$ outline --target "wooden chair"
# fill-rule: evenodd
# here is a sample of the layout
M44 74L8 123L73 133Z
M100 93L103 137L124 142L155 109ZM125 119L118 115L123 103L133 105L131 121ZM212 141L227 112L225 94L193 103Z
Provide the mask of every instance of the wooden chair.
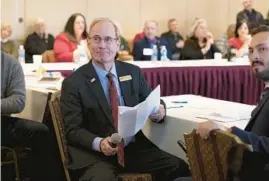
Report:
M117 57L119 61L129 61L133 60L133 56L132 55L128 55L130 54L126 51L122 51L118 52L118 57Z
M42 55L42 62L45 63L51 63L56 62L56 59L54 55L54 51L52 50L49 50L45 51Z
M14 148L9 147L5 146L1 146L1 166L3 165L14 164L14 169L16 177L15 180L20 181L19 165L18 164L17 154ZM5 156L3 156L3 154L4 152Z
M7 165L13 164L14 165L15 179L16 181L20 181L21 179L20 171L19 166L18 160L23 158L27 156L29 151L32 149L25 147L18 147L14 148L9 146L1 146L1 166L6 165Z
M71 181L69 172L67 167L68 163L68 153L67 144L65 136L64 126L61 114L60 107L60 100L61 92L59 91L57 92L52 94L49 102L49 106L52 117L53 124L55 131L58 144L62 161L65 174L66 178L67 181ZM121 174L119 180L124 181L151 181L152 179L151 175L149 174Z
M196 134L196 130L193 130L193 132L189 134L184 134L185 142L186 144L187 154L189 161L190 168L192 175L193 181L206 181L210 180L219 181L227 181L233 180L240 169L242 163L243 151L246 150L252 151L252 147L244 143L236 136L230 133L222 131L218 131L214 132L210 135L208 139L203 139L198 135Z
M130 49L131 55L133 51L134 42L133 39L129 39L127 41Z

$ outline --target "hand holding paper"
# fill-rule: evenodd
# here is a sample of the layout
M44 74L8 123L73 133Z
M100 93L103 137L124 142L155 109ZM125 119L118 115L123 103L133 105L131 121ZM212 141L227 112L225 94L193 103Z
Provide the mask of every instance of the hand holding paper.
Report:
M157 86L151 93L147 98L147 99L136 106L134 107L119 106L119 112L118 131L120 135L120 136L124 138L134 136L138 131L142 129L146 122L149 116L153 113L158 112L153 116L156 116L156 118L160 118L163 113L162 112L159 107L160 105L160 86Z
M157 111L153 110L156 111L152 113L149 117L152 121L158 122L162 120L164 118L165 114L165 110L163 105L161 104L160 103L159 109Z

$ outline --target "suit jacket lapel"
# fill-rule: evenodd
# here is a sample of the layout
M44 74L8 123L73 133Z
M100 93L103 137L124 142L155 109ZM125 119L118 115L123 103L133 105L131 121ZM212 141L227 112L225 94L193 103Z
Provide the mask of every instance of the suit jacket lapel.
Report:
M129 72L125 71L127 70L123 68L125 67L121 67L121 64L116 61L115 63L116 67L117 75L118 75L118 79L121 90L122 95L126 106L130 106L130 107L134 106L135 103L133 102L132 95L132 83L133 79L124 81L120 81L120 77L126 76L129 75L131 76Z
M103 89L101 83L95 70L91 62L88 65L88 72L86 73L88 77L87 82L88 85L91 91L95 96L100 105L100 106L105 114L109 121L112 125L113 127L113 120L111 112L111 109L108 103Z
M252 116L251 114L251 118L247 126L246 125L246 129L247 131L251 130L252 127L254 123L254 121L256 117L261 110L264 105L268 100L269 102L269 90L264 96L262 100L261 100L257 106L253 111Z

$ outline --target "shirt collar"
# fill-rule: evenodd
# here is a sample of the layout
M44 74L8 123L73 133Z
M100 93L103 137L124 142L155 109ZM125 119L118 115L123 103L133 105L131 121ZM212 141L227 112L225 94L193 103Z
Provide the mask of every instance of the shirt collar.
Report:
M93 66L97 74L100 79L105 79L108 73L112 73L114 77L118 78L117 77L117 74L115 64L114 62L110 71L107 71L103 69L98 65L92 61Z

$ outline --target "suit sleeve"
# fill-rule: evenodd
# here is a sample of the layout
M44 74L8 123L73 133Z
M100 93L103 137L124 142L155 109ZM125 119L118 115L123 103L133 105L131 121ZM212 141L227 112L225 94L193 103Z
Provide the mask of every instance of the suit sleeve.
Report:
M75 87L72 83L65 80L62 86L61 101L60 106L61 104L61 110L64 123L65 127L67 141L71 144L73 144L81 146L89 149L93 149L93 147L92 147L94 139L98 137L98 136L94 134L83 128L83 116L81 103L81 99L79 95L77 87Z
M262 14L259 12L258 15L259 16L258 20L259 24L265 25L265 20Z
M56 60L59 62L72 62L73 60L73 52L69 50L69 41L68 43L65 39L58 37L55 40L54 47L53 47L55 55Z
M11 74L11 78L9 84L9 86L7 87L6 96L8 97L1 99L1 114L3 115L7 115L15 113L19 113L23 110L25 106L26 92L24 75L23 70L19 62L11 59L7 61L15 61L14 65L11 68L10 66ZM10 57L5 57L8 58Z
M134 43L133 54L134 60L142 60L142 52L138 42L136 42Z
M239 12L236 17L236 22L239 22L245 19L244 14L243 12Z
M140 81L139 87L140 85L139 94L139 102L143 102L148 96L151 92L152 90L147 83L144 76L143 75L140 68L139 69L139 83ZM164 119L166 115L166 106L163 100L160 100L160 104L162 104L163 105L165 110L165 114L164 118L160 121L158 122L160 123L164 122Z
M232 131L231 132L236 135L244 142L252 145L254 151L257 152L265 153L265 154L269 155L269 138L265 136L259 136L252 132L248 132L240 129L236 127L232 127Z

